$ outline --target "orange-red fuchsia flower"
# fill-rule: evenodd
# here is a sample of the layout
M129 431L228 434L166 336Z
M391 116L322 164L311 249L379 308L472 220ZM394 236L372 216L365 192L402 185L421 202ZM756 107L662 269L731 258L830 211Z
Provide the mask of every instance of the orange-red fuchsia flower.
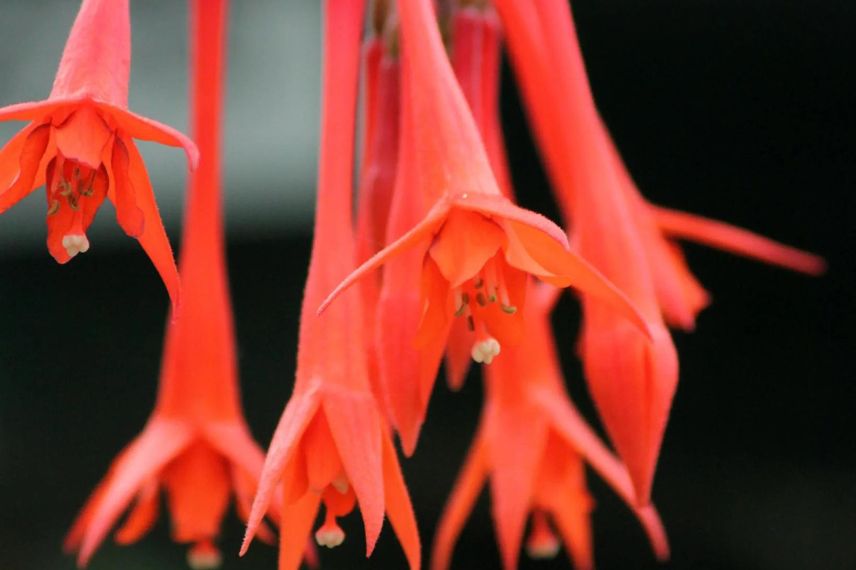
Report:
M637 508L634 489L625 467L603 444L577 411L566 394L549 318L558 292L547 285L531 286L522 342L504 351L501 359L485 369L486 400L476 437L439 523L433 549L432 569L443 570L450 566L454 544L486 480L490 481L492 511L504 569L516 568L528 516L533 516L527 551L531 557L553 557L560 546L551 528L556 528L577 569L593 568L593 554L589 514L593 504L586 487L583 461L589 463L633 510L640 521L658 558L668 558L668 543L658 515L652 505Z
M663 319L672 324L691 329L697 312L708 303L707 295L689 271L677 247L665 239L664 233L687 237L801 271L817 273L824 267L821 259L722 223L651 207L638 193L594 105L568 4L562 0L525 3L501 0L495 1L506 32L512 59L539 145L543 151L557 197L573 231L573 242L585 257L615 282L638 306L653 333L653 344L629 327L615 313L583 296L584 319L580 345L587 380L610 437L628 466L642 504L649 499L655 466L678 377L677 357Z
M498 18L489 4L474 3L474 5L456 7L451 14L451 49L450 58L457 80L466 99L485 146L486 153L499 188L504 196L513 200L513 191L500 122L499 105L501 38ZM450 331L445 360L447 379L451 388L456 389L462 384L471 363L471 334L464 319L455 319Z
M0 150L0 214L41 185L45 184L47 200L48 250L60 264L91 247L85 233L105 197L114 204L119 224L126 233L139 241L161 276L175 305L178 297L179 282L172 251L161 221L145 166L133 138L184 148L192 169L198 158L196 147L187 137L169 127L128 111L128 88L130 69L130 21L128 0L84 0L68 38L50 96L44 101L18 104L0 108L0 120L30 121L27 125Z
M470 330L471 353L475 361L490 362L499 352L502 342L515 342L520 332L520 313L524 308L526 274L531 274L559 287L572 285L608 301L644 329L645 324L623 294L569 248L564 231L544 217L513 205L499 190L473 120L444 50L430 0L398 2L402 64L401 142L396 185L387 232L389 245L344 279L319 308L320 313L338 295L373 270L387 263L377 322L387 341L381 341L379 363L394 426L399 431L406 454L413 451L424 416L429 396L454 317L463 318Z
M364 1L328 0L325 4L325 56L319 184L312 255L302 307L295 386L270 445L241 553L245 552L277 490L282 488L280 570L296 569L300 563L305 542L312 529L320 503L325 503L325 523L314 533L318 544L334 548L344 540L344 533L335 521L359 505L365 528L367 556L373 550L386 513L402 545L411 569L420 567L420 544L415 519L391 438L374 397L367 374L364 323L360 291L352 290L325 314L318 316L315 311L326 293L355 265L355 246L351 218L351 185L353 165L353 139L362 21Z
M154 524L158 511L160 488L166 492L172 523L172 534L175 541L193 544L187 558L193 568L211 568L219 564L220 555L214 545L230 495L234 493L239 514L246 518L263 462L263 452L252 439L242 415L237 377L231 310L229 306L222 223L220 181L220 136L226 12L226 0L194 0L192 16L194 27L193 64L193 132L202 149L199 168L192 174L180 266L186 294L168 328L157 405L144 430L118 457L78 517L67 539L66 548L77 551L80 564L84 566L123 512L134 501L135 505L115 539L122 544L134 542Z

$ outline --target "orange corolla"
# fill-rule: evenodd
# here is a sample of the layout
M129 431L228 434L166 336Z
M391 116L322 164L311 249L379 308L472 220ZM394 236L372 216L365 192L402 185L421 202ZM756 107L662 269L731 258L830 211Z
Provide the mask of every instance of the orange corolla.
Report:
M144 431L121 453L80 514L66 540L66 548L78 551L78 561L84 566L130 503L136 503L115 539L124 544L135 541L154 524L158 512L160 488L166 491L174 541L194 544L187 557L193 568L216 567L221 557L214 544L231 494L235 495L239 514L246 518L263 462L263 453L251 437L240 408L231 313L228 297L222 228L220 185L220 124L226 0L194 0L193 7L195 30L194 70L194 133L202 149L199 169L192 176L180 264L186 295L168 329L157 405Z
M532 3L497 0L496 4L505 29L517 77L562 210L573 229L573 242L585 257L626 292L648 322L653 341L646 339L614 313L585 294L583 298L583 324L580 347L588 384L611 439L630 469L640 502L648 501L659 451L678 377L678 358L664 322L691 329L698 311L708 303L708 296L689 271L677 246L665 238L684 237L808 273L822 272L823 260L732 226L694 216L653 207L643 200L631 179L595 107L567 1L547 0Z
M361 296L354 289L321 317L315 314L324 294L355 264L355 248L351 217L351 194L353 139L363 1L329 0L325 5L325 60L319 181L314 241L301 315L295 387L270 444L241 553L245 552L277 490L282 489L280 570L297 569L321 502L326 508L325 523L314 533L318 544L334 548L346 538L335 518L348 514L358 503L364 522L367 554L372 553L386 513L402 545L411 568L420 567L420 542L410 500L401 474L396 453L367 377L366 352Z
M381 379L385 383L395 428L400 432L406 453L412 453L452 322L457 316L470 330L471 356L478 362L490 362L499 352L503 342L516 342L520 332L520 313L524 308L526 274L530 274L557 286L575 286L612 304L644 329L645 324L627 299L583 259L570 250L563 230L542 216L516 206L500 193L474 121L445 53L430 0L399 2L402 79L401 143L395 191L387 231L388 245L343 280L318 309L321 313L333 299L371 271L387 263L379 308L378 325L390 342L381 342Z
M525 332L521 343L506 350L502 358L486 369L486 402L475 440L439 524L433 550L432 569L443 570L450 566L454 544L486 480L490 480L493 518L497 533L503 567L507 570L516 568L528 516L532 514L532 525L526 551L533 557L552 557L558 552L559 544L551 527L556 529L578 569L593 568L593 557L589 514L593 504L586 487L583 461L589 463L634 511L650 540L655 553L661 559L668 558L668 543L658 515L652 505L638 507L633 487L626 469L603 444L577 411L566 394L549 319L557 293L555 289L543 285L532 288L524 324Z
M187 137L169 127L128 111L128 86L130 70L130 21L128 0L84 0L68 38L50 96L44 101L18 104L0 108L0 120L29 121L27 125L0 150L0 214L44 183L47 197L48 250L60 264L91 247L85 233L105 197L115 205L118 222L124 231L139 241L161 276L174 304L179 294L179 282L172 251L161 221L145 166L133 138L184 148L191 166L195 166L199 152Z

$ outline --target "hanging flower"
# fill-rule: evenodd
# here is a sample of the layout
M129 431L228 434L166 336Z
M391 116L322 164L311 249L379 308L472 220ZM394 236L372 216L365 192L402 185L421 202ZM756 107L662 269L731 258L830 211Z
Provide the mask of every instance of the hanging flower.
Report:
M527 273L560 287L573 285L611 303L644 329L646 325L626 298L585 261L569 249L564 231L544 217L513 205L498 189L476 127L445 54L430 1L399 2L400 31L402 48L402 135L396 186L387 231L389 245L344 279L318 309L321 313L335 297L371 271L387 263L377 322L395 344L385 345L380 360L382 380L387 384L394 425L408 454L414 449L436 373L454 318L463 320L471 333L471 356L478 362L489 362L498 355L503 341L514 342L519 335Z
M573 231L572 241L583 255L623 290L639 309L648 324L651 339L646 339L615 313L584 293L580 350L589 387L613 443L628 466L641 505L649 500L655 467L678 378L677 355L664 322L692 329L696 313L708 303L708 296L689 271L677 246L665 239L667 235L684 236L811 274L823 270L821 259L728 225L649 206L638 193L595 107L568 4L563 0L526 3L497 0L496 5L504 24L517 77L562 210Z
M355 243L351 220L351 191L354 119L358 73L360 36L364 1L330 0L325 4L325 60L320 167L314 243L301 315L295 389L271 441L241 552L246 552L264 513L275 498L277 489L282 489L280 570L296 569L322 501L326 509L325 522L314 532L317 544L333 548L346 538L336 519L349 513L358 504L364 522L367 556L372 553L386 513L413 569L420 566L420 542L413 512L392 442L373 395L367 374L364 323L360 292L353 290L321 317L315 312L324 295L355 263Z
M194 56L194 131L202 151L199 169L192 175L180 266L186 293L177 317L169 323L157 405L143 432L120 454L80 514L66 540L66 549L78 551L78 562L84 566L124 511L134 502L131 512L115 538L124 545L135 541L148 531L157 519L160 489L165 491L172 522L172 538L177 542L193 544L187 556L192 568L213 568L219 565L220 554L215 544L230 495L235 495L238 512L246 518L263 462L263 453L251 437L240 408L231 311L228 298L221 210L220 173L220 140L226 0L196 0L192 3L195 35Z
M540 558L555 556L559 549L559 540L554 533L555 528L578 569L593 568L593 558L589 513L593 504L586 487L583 464L586 460L634 511L648 536L658 558L668 558L668 543L656 511L650 505L639 508L627 470L607 449L578 413L564 391L564 384L549 321L550 312L557 296L556 291L546 286L531 287L522 343L508 349L495 364L485 368L486 401L476 437L439 524L433 548L432 569L443 570L450 566L453 546L486 480L490 480L492 511L504 569L516 568L528 516L532 516L532 525L526 549L531 557Z
M50 96L44 101L18 104L0 108L0 120L29 121L27 125L0 150L0 214L40 186L45 185L47 201L48 250L59 263L65 263L79 253L88 251L90 245L86 232L105 197L114 204L119 224L126 233L139 241L164 281L174 305L178 298L179 282L171 248L161 221L145 166L133 138L184 148L192 168L199 157L195 146L187 137L169 127L128 111L128 86L130 70L130 21L128 0L84 0L68 38Z

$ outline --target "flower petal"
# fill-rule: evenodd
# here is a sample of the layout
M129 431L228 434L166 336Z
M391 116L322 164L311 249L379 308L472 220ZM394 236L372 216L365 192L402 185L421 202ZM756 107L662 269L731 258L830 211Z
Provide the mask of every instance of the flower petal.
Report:
M429 253L452 288L459 286L476 275L489 259L493 257L505 241L503 233L499 226L483 215L452 209L429 249Z
M493 518L497 532L503 567L507 570L512 570L516 567L533 493L533 487L545 446L548 426L547 419L539 410L520 402L516 402L512 405L489 407L486 425L486 432L489 439L488 447L492 469L490 480ZM488 374L492 374L494 366L502 366L506 361L499 361L488 368Z
M97 491L90 501L98 501L88 512L88 505L81 514L88 516L88 524L80 536L78 562L79 566L85 566L121 513L128 505L134 494L138 492L142 485L180 453L190 442L193 436L191 428L183 423L160 420L156 420L149 423L140 436L131 443L115 462L102 483L104 491ZM78 546L72 542L71 547Z
M27 102L10 105L0 108L0 121L32 121L37 123L41 123L49 113L61 107L77 101L75 100L52 99L34 102Z
M103 112L116 122L116 127L122 131L122 136L142 140L159 143L164 145L183 148L187 158L189 168L195 171L199 160L199 152L194 142L187 136L169 126L106 103L97 103Z
M240 551L241 557L245 554L268 508L287 464L294 455L303 433L319 407L320 401L317 385L313 384L304 393L292 395L284 411L271 441L260 477L258 488L247 523L247 527Z
M123 545L128 545L137 541L152 528L157 518L159 511L159 488L157 479L153 478L143 486L138 494L135 506L120 529L114 534L114 538L117 543Z
M421 545L416 521L409 495L401 471L395 449L389 436L385 433L382 437L383 455L384 500L388 518L405 553L411 570L419 569L421 562Z
M664 208L654 207L653 211L657 223L664 232L674 237L689 240L768 263L811 275L821 275L826 269L826 262L821 257L780 243L750 231L726 223L687 213Z
M431 565L431 570L445 570L450 567L454 546L461 531L477 500L488 474L489 467L488 460L488 451L485 439L484 427L482 426L477 433L438 523L432 548Z
M131 204L131 196L142 214L142 231L136 237L159 273L167 289L174 309L178 306L180 291L180 281L171 246L162 223L149 178L143 161L134 143L129 140L116 139L113 151L112 170L115 187L114 201L117 211L117 217L124 229L127 224L129 230L133 231L139 226Z
M560 287L571 285L583 293L592 296L606 303L635 325L646 336L651 337L648 322L631 301L593 266L577 254L563 247L550 237L538 229L522 223L507 220L506 225L507 242L506 259L509 264L537 276L549 283Z
M298 501L291 503L284 502L282 506L282 520L280 534L280 542L278 570L298 570L305 555L312 546L308 543L310 534L316 518L321 496L313 492L307 492Z
M655 553L659 559L667 559L669 555L668 539L653 505L639 507L633 485L626 468L607 448L571 402L565 397L557 397L552 390L537 390L535 397L546 414L550 417L552 424L559 436L580 453L599 475L634 512L639 519L647 535Z
M316 311L321 314L329 304L343 292L364 276L383 265L392 257L415 246L422 240L426 240L435 233L442 223L448 211L448 205L444 202L439 202L429 212L423 220L403 235L361 265L345 278L327 297Z
M17 135L0 152L1 169L8 172L7 160L17 159L18 165L17 175L8 187L0 191L0 213L5 211L19 201L33 190L38 170L50 138L50 127L46 125L41 125L21 131L27 133L23 145Z
M382 435L380 417L372 396L369 392L348 391L330 387L324 394L323 405L346 475L357 497L365 528L367 557L371 554L381 530L384 517L383 472L381 439Z

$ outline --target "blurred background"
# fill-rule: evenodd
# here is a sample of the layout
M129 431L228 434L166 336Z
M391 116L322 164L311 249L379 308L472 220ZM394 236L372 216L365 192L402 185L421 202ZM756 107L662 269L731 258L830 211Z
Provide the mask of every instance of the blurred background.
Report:
M652 201L730 221L826 256L831 270L822 279L809 278L690 245L686 249L690 265L714 297L693 335L675 333L683 370L653 494L673 543L672 562L656 564L632 515L593 474L595 548L599 568L856 568L856 432L854 428L856 321L856 223L853 84L856 8L852 0L719 0L715 2L574 0L574 9L596 99L641 189ZM137 243L121 233L106 202L90 235L92 251L61 267L46 253L42 190L0 217L0 556L2 570L71 569L75 563L60 552L61 538L114 457L141 429L154 403L167 301L161 282ZM320 15L316 2L247 0L232 2L225 175L230 269L245 406L255 437L265 447L292 387L299 307L311 237L318 121ZM186 131L186 8L173 0L133 1L134 53L130 106L136 111ZM417 454L403 462L426 548L478 419L481 386L473 374L460 394L452 394L439 382ZM78 2L4 0L0 22L0 104L39 99L47 95ZM523 204L558 219L510 74L506 68L502 105L515 184ZM91 563L92 570L184 569L185 549L168 541L168 522L162 517L153 533L131 549L106 543ZM178 246L184 189L184 159L179 151L142 143L142 148L174 246ZM391 532L385 528L373 559L365 561L361 520L355 514L344 521L348 537L343 547L322 553L323 568L403 568L405 561ZM499 563L485 494L458 542L453 568L497 568ZM572 349L580 311L567 296L555 318L572 394L591 420L596 422ZM234 558L243 529L231 513L223 527L224 569L275 568L276 550L257 543L242 562ZM521 569L565 568L570 564L562 552L552 563L521 560ZM21 125L2 124L0 139L7 140Z

